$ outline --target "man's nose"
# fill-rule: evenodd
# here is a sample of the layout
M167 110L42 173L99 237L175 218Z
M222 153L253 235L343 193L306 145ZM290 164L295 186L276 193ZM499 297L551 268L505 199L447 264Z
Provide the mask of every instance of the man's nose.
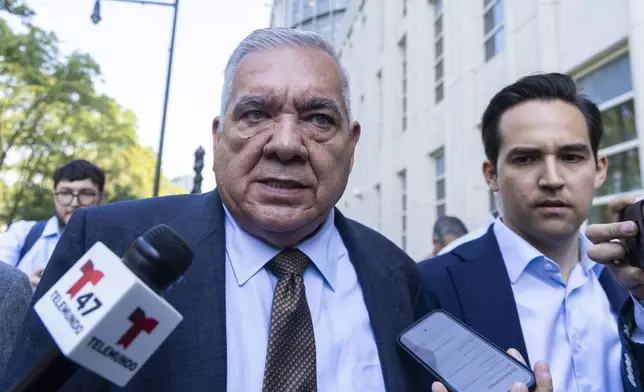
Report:
M283 118L275 123L272 136L270 140L266 145L264 149L265 156L275 156L282 161L286 162L298 158L305 161L308 159L308 152L303 143L302 135L299 122L297 118L293 118L289 116L288 118Z
M70 205L71 207L76 208L80 206L79 200L79 196L77 195L73 195L72 198Z
M539 184L541 187L554 189L561 188L564 184L564 180L561 173L558 160L554 157L549 156L545 158L543 172L540 179Z

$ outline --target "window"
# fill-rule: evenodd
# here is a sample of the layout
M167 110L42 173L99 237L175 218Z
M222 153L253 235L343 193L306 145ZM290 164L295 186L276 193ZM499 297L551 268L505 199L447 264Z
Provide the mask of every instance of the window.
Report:
M407 243L407 185L406 170L404 169L398 173L401 192L401 248L406 251Z
M385 19L386 9L386 2L381 0L380 5L380 14L379 31L380 51L384 51L385 33L385 23L386 17Z
M441 148L432 154L432 158L434 162L435 172L435 182L436 194L435 196L437 217L444 216L446 211L445 210L446 198L445 169L445 161L444 152L443 148Z
M344 14L340 12L337 12L332 14L334 23L333 22L332 41L335 40L335 36L340 32L342 31L343 23L343 16Z
M329 0L317 0L317 11L318 15L323 14L329 11Z
M382 228L382 203L381 186L380 184L376 184L374 188L376 196L376 200L377 206L376 205L377 217L377 229L379 232Z
M292 18L291 25L294 26L298 24L299 24L302 19L301 17L302 13L301 9L302 9L304 0L294 0L292 4Z
M608 156L608 166L606 179L603 185L598 192L599 196L609 195L636 190L641 188L641 183L639 165L639 151L637 147L614 155Z
M608 57L608 61L577 78L577 82L582 92L600 107L604 129L604 133L600 146L599 154L608 156L608 167L606 179L599 191L589 215L589 223L608 222L611 218L605 203L616 194L640 190L642 186L640 167L639 141L637 139L632 82L629 55L627 51L615 56Z
M349 0L335 0L335 8L338 9L346 9L347 5L348 7Z
M590 223L610 223L612 218L607 204L597 205L592 207L589 214L588 221Z
M382 69L377 74L377 86L378 90L377 97L378 101L377 124L377 130L376 128L377 136L377 144L378 152L382 151L382 139L384 130L383 127L384 100L383 90Z
M403 37L399 43L399 47L401 59L401 82L402 86L401 95L402 104L401 119L402 130L405 131L407 128L407 86L408 88L407 79L407 54L406 37Z
M443 26L443 11L442 0L436 0L434 8L434 35L435 57L435 102L438 103L442 101L444 96L444 49Z
M487 61L494 57L497 54L503 51L505 46L504 17L504 0L484 0L484 37L485 59Z
M329 14L327 14L317 18L317 32L324 38L329 41L333 40L332 39L332 24L333 20Z
M316 0L304 0L303 7L303 15L302 20L305 20L313 17L315 9L316 4Z

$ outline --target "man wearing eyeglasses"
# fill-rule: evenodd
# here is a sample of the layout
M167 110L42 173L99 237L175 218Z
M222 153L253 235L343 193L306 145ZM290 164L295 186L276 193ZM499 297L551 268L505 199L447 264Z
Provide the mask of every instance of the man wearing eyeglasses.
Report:
M44 221L18 221L12 224L4 234L0 236L0 261L18 268L30 277L32 288L35 289L57 243L65 227L75 210L82 207L95 206L103 203L105 176L104 171L86 160L75 160L57 169L54 174L54 216Z

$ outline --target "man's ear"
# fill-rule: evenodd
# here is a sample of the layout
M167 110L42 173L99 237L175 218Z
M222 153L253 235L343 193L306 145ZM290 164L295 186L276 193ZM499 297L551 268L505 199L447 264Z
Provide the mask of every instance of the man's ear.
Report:
M482 171L489 188L493 192L498 192L498 186L496 169L490 160L486 160L482 166Z
M361 126L359 122L354 120L351 125L351 129L349 130L350 134L351 142L352 146L351 157L350 167L350 171L351 173L353 167L355 154L355 149L358 142L360 138L361 132Z
M594 182L594 186L596 190L599 190L606 180L607 172L608 161L606 156L597 156L596 172Z
M213 120L212 124L213 146L213 151L215 151L219 142L222 133L219 128L220 128L221 124L221 118L220 116L216 116Z

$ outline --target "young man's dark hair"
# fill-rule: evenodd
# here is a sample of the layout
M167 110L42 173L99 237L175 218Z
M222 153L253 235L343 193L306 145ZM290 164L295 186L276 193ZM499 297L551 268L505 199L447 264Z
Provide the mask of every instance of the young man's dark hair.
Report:
M105 178L104 170L85 160L74 160L58 168L55 172L53 177L54 181L54 189L61 180L74 181L89 179L95 184L100 192L104 192Z
M527 76L504 88L492 98L483 115L482 124L482 138L487 159L496 167L501 144L500 119L507 110L519 104L529 100L561 100L576 106L584 116L588 129L590 142L593 155L596 159L599 145L603 132L603 128L600 112L595 104L581 94L576 84L569 76L557 72Z

